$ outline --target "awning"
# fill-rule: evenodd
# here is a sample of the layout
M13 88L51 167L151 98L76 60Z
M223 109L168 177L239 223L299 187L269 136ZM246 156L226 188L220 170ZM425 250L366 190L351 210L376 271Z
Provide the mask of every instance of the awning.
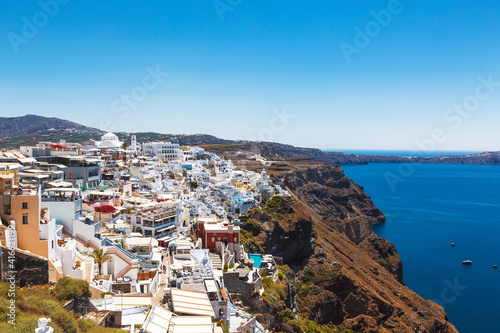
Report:
M45 192L76 192L80 191L79 189L75 188L52 188L44 191Z
M86 193L90 195L101 196L113 196L114 194L114 192L108 191L101 192L99 191L90 191Z
M152 305L151 300L152 302L152 297L150 296L112 296L112 300L113 299L115 304L115 308L118 310L122 310L128 308L133 308L143 306L148 306Z
M216 284L215 280L208 279L204 281L206 288L207 292L218 292L218 288Z
M204 316L215 317L215 315L207 294L203 293L190 291L175 289L171 289L171 294L173 309L175 313L180 314L180 313L185 314L191 315Z
M34 163L38 161L34 158L30 158L32 157L28 158L18 158L18 161L21 163Z
M172 318L173 328L173 333L210 333L214 332L213 324L210 316L180 316Z
M158 245L158 241L155 239L151 237L128 237L130 238L126 238L125 242L126 246L131 246L129 247L137 246L141 246L143 247L148 246L154 247Z
M145 332L152 333L163 333L168 331L173 315L173 313L163 308L158 306L154 306L149 313L146 322L143 327Z
M60 188L67 187L72 188L73 186L73 184L68 182L60 181L62 182L49 182L48 185L56 188Z
M174 229L176 227L174 223L173 225L172 225L165 227L160 226L156 227L154 227L154 228L156 232L160 232L165 230Z
M14 169L18 169L24 166L20 165L22 164L14 163L4 163L6 164L3 164L7 166L9 170Z
M35 174L19 173L19 177L24 178L32 178L43 179L50 178L50 176L46 174Z

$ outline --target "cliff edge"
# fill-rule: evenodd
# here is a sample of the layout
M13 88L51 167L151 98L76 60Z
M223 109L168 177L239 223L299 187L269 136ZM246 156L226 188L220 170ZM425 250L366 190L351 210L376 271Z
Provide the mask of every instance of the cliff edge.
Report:
M268 168L275 183L285 187L294 195L289 198L274 198L261 208L254 209L242 218L242 241L248 250L280 256L294 272L288 274L281 268L286 279L275 284L268 280L266 291L260 300L254 296L242 297L242 301L253 311L261 314L262 318L278 331L289 332L335 332L347 329L357 332L433 332L438 333L457 332L442 307L419 296L404 285L402 264L396 249L390 242L375 235L371 227L374 223L385 222L385 217L361 187L345 176L342 167L322 164L285 171ZM296 310L298 319L286 313L288 308ZM278 296L271 302L266 300L274 291Z

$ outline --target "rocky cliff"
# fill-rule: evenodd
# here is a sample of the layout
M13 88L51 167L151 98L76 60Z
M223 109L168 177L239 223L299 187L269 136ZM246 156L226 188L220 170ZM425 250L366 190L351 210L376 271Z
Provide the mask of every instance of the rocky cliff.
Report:
M363 188L353 182L345 176L340 166L325 166L304 169L298 170L274 177L276 182L285 186L289 189L307 206L320 216L323 222L349 237L350 240L357 244L361 242L372 233L371 227L373 223L385 221L385 216L373 203L369 196L365 194Z
M282 257L284 263L290 266L299 268L303 267L314 251L313 242L313 221L304 206L295 204L289 200L277 198L275 198L262 209L258 208L251 211L241 219L246 222L243 227L243 242L251 252L267 253Z
M252 210L243 219L242 239L248 250L269 253L282 257L293 270L292 278L297 297L298 320L288 315L284 306L291 303L288 296L293 288L282 281L267 288L265 294L284 295L281 300L275 295L275 302L249 301L254 311L261 312L277 330L302 332L315 331L306 327L314 326L317 332L333 332L348 329L359 332L456 332L443 309L435 303L424 299L404 286L401 261L395 247L387 241L372 233L371 225L385 220L383 213L377 209L361 187L345 177L341 166L318 165L279 173L269 170L275 182L285 186L293 193L293 197L286 199L273 198L263 207Z

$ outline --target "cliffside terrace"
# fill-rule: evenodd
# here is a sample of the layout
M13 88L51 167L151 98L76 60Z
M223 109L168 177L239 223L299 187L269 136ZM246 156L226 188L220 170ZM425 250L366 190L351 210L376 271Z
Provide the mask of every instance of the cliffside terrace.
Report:
M64 152L69 152L67 153L74 152L79 153L79 147L71 147L59 145L50 144L50 145L39 146L31 147L35 155L36 153L34 152L39 151L45 151Z
M45 190L42 195L42 202L72 202L79 201L81 198L79 189L71 188L62 188L60 189L55 189Z
M176 208L172 207L152 206L154 207L145 207L139 208L136 210L136 214L144 219L155 220L160 220L171 217L175 217L176 213Z
M142 223L143 226L150 227L157 227L162 226L166 224L173 224L175 221L176 217L176 213L175 209L170 209L170 210L159 213L143 216Z
M5 196L35 196L38 194L37 189L36 189L32 187L27 187L27 188L20 186L13 186L12 188L8 189L4 189L2 194Z

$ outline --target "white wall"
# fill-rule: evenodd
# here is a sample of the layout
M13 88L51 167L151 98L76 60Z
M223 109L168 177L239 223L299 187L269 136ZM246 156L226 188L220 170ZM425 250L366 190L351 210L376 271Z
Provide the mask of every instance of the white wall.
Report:
M61 258L63 274L70 277L80 279L84 279L85 275L85 268L86 268L84 260L80 259L81 263L81 267L78 269L73 269L73 265L76 260L75 255L76 257L76 241L70 241L66 247L61 249Z
M48 223L44 224L40 224L39 229L40 240L48 240L48 257L51 261L55 261L60 259L60 249L57 243L56 233L55 228L55 219L51 219Z
M116 279L116 274L120 273L122 270L129 266L129 264L121 259L121 258L114 254L111 254L112 259L107 261L103 266L103 274L112 274L114 279Z
M87 239L92 241L97 244L101 244L101 240L95 237L95 235L96 231L100 230L101 226L101 223L99 222L90 225L83 222L79 220L74 220L73 225L73 236L76 236L78 234Z
M51 217L55 219L60 220L65 229L71 234L73 234L73 220L75 219L76 207L76 202L42 202L42 205L49 208Z

